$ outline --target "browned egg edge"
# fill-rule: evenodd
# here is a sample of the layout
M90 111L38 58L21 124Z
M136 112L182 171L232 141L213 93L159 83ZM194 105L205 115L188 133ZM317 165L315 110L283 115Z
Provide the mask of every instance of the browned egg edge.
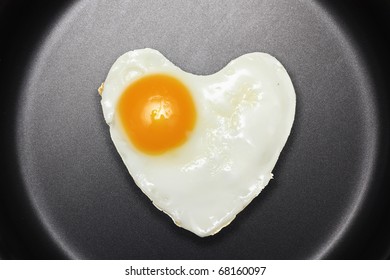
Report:
M102 95L102 93L104 89L104 82L103 82L98 89L98 92L101 97Z

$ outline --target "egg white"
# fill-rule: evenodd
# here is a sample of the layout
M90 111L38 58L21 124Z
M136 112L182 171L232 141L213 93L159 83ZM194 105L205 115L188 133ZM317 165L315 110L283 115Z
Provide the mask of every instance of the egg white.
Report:
M254 53L246 54L232 61L217 73L206 76L198 76L185 72L173 64L157 51L152 49L142 49L128 52L119 57L110 70L104 84L101 103L105 120L110 127L111 137L129 172L138 186L150 199L156 207L170 216L176 224L202 237L215 234L228 224L256 197L272 178L272 171L290 133L295 113L295 92L290 78L285 69L277 59L265 53ZM116 115L116 105L121 95L130 84L143 76L158 73L170 75L181 81L190 91L195 104L197 115L196 125L187 142L178 148L158 156L145 154L137 150L122 130Z

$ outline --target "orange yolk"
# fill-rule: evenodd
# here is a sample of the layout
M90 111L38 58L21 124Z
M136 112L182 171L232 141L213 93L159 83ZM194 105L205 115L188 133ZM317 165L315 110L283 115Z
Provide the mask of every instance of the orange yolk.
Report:
M163 74L153 74L142 78L136 81L126 88L118 102L117 109L120 122L126 134L136 148L145 153L154 155L161 154L180 146L185 143L190 133L194 128L196 116L195 106L189 91L183 83L173 77Z

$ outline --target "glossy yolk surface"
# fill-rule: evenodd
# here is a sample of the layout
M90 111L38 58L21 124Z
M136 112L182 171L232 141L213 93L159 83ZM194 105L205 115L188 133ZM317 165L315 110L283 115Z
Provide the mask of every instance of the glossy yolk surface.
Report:
M136 81L126 88L119 100L117 110L119 119L125 132L136 148L145 153L154 155L161 154L177 147L185 143L194 127L196 119L196 113L195 106L190 93L186 86L174 77L163 74L154 74L142 78Z

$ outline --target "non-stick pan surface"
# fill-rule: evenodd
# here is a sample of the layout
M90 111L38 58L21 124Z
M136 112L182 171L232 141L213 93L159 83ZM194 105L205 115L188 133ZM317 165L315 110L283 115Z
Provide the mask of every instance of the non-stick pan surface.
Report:
M390 50L389 40L389 20L390 8L386 1L310 1L270 0L248 1L181 1L177 0L113 1L0 1L1 50L0 55L2 176L1 180L0 253L4 258L160 259L301 259L324 258L386 258L390 240L389 192L387 185L389 134L388 110ZM168 216L156 209L149 200L134 184L110 139L108 127L104 121L97 90L115 59L124 52L145 47L155 48L184 70L197 74L211 74L225 66L229 61L243 54L256 51L267 52L278 58L290 73L297 95L296 119L290 137L274 171L275 178L266 188L237 218L232 224L217 235L203 239L174 225Z

